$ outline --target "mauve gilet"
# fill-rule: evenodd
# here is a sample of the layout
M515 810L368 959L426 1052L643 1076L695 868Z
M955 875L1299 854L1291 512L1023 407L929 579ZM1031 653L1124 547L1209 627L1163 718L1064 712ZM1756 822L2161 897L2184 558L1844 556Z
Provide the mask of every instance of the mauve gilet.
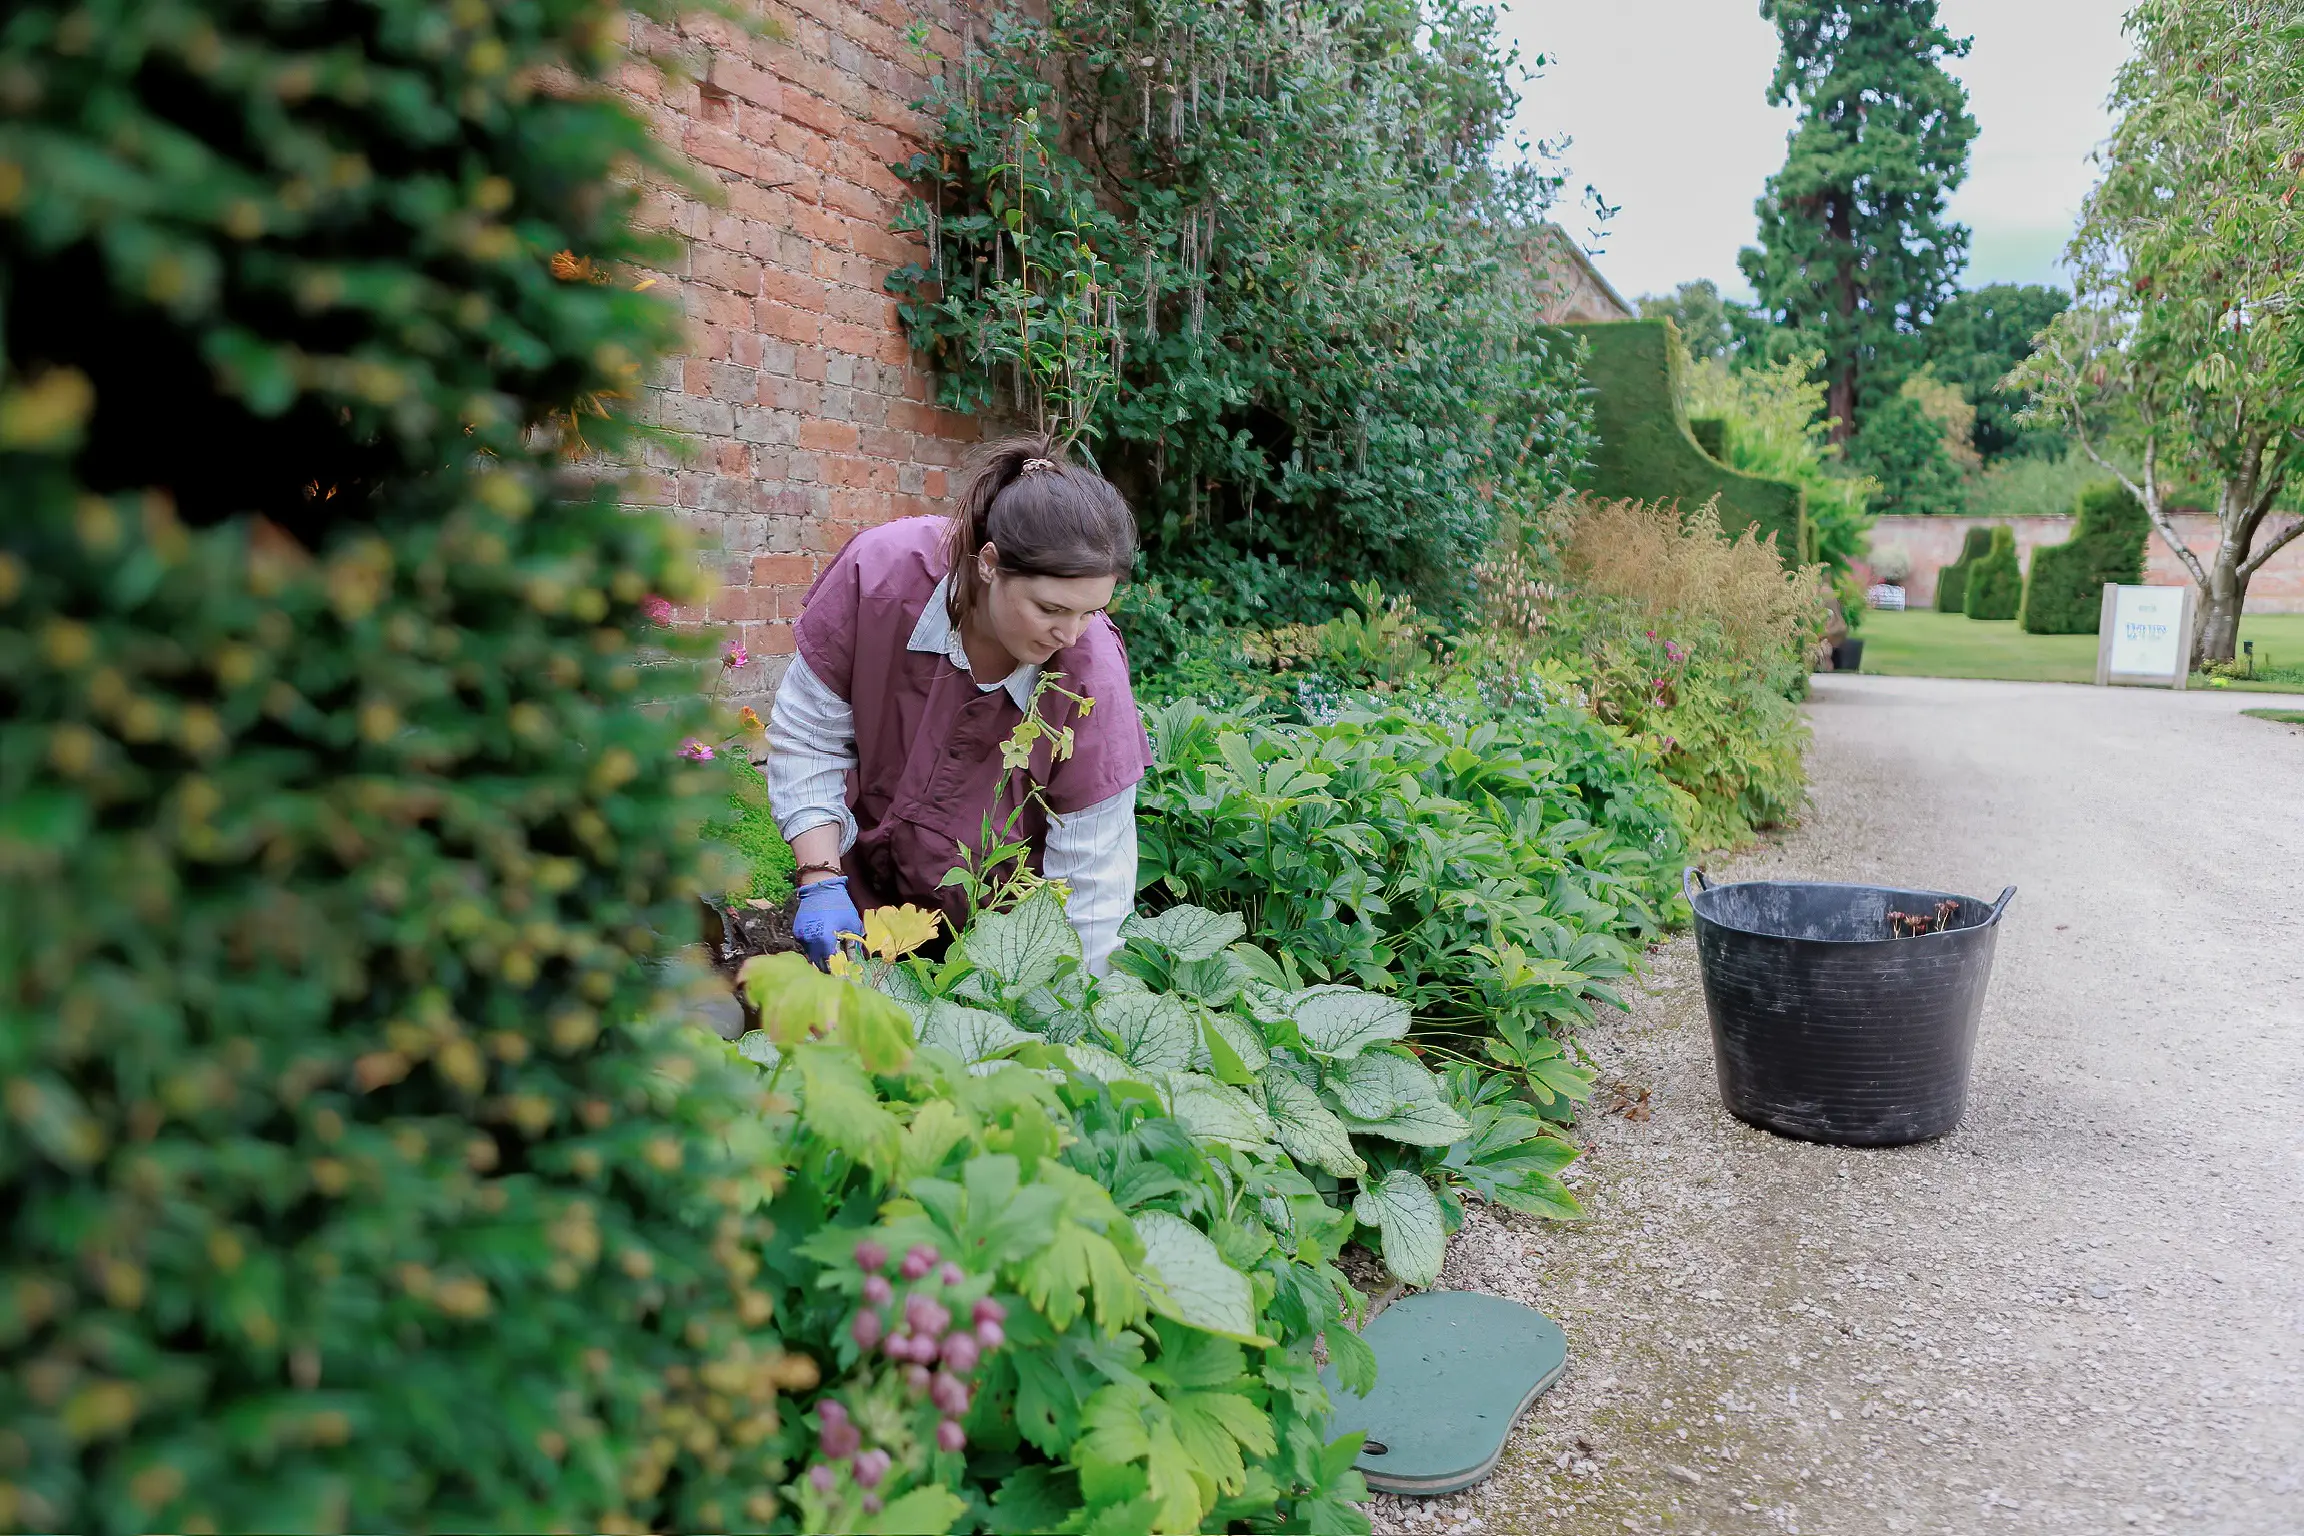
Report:
M867 530L854 537L811 586L795 628L796 649L814 674L853 708L858 761L846 788L859 835L843 861L860 908L906 902L942 908L957 926L966 917L963 893L939 881L982 843L986 819L992 816L996 834L1022 806L1010 835L1028 839L1035 869L1045 849L1046 816L1026 799L1033 783L1041 784L1046 807L1060 814L1083 810L1140 781L1151 762L1150 746L1131 690L1122 639L1105 615L1094 616L1075 645L1050 658L1043 671L1061 674L1060 687L1095 701L1089 713L1054 689L1042 695L1039 713L1052 726L1073 728L1074 753L1058 763L1044 738L1027 768L1003 772L999 749L1023 715L1006 688L985 692L946 656L906 648L924 606L946 572L946 524L940 519L910 517Z

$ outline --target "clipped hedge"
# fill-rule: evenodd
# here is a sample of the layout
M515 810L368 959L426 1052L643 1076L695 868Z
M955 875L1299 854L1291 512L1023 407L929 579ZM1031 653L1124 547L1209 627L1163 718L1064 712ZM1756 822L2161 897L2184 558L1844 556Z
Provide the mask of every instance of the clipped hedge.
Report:
M2024 631L2042 634L2096 634L2101 622L2103 584L2139 584L2143 577L2150 524L2141 503L2118 482L2106 482L2084 488L2075 499L2076 527L2070 540L2033 551L2020 618Z
M613 274L658 253L632 230L639 172L674 170L609 89L627 23L614 8L375 1L354 7L28 3L0 31L0 157L0 289L9 295L0 394L0 814L0 1527L63 1530L713 1528L768 1522L807 1427L774 1406L818 1367L779 1343L757 1275L769 1171L747 1141L762 1097L753 1073L697 1030L649 1024L661 950L695 925L691 849L712 788L676 751L706 721L689 664L660 668L670 698L643 708L643 639L688 652L642 616L650 592L687 600L694 562L663 520L618 509L612 488L569 477L549 443L577 414L596 449L630 438L611 407L677 339L675 308Z
M1936 591L1935 606L1939 613L1965 613L1965 598L1968 575L1972 568L1984 558L1990 550L1992 529L1979 526L1966 530L1960 555L1955 562L1940 569Z
M1967 570L1963 598L1963 612L1972 619L2005 620L2016 618L2023 594L2023 574L2012 529L2002 524L1991 529L1987 552Z
M1682 408L1678 356L1665 319L1568 325L1562 328L1588 344L1583 377L1593 393L1594 427L1598 440L1590 465L1577 484L1598 498L1677 503L1689 513L1717 496L1720 525L1732 536L1756 525L1763 538L1773 535L1788 562L1803 558L1804 498L1799 486L1730 469L1708 454L1693 432Z

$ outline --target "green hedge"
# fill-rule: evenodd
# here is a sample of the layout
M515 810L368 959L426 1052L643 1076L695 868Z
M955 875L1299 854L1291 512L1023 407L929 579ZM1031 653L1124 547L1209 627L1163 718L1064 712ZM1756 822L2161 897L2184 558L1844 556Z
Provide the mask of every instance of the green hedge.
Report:
M1935 603L1936 610L1945 613L1965 613L1965 595L1969 571L1988 554L1991 542L1991 529L1979 525L1966 530L1960 555L1953 564L1940 568Z
M2002 524L1991 529L1988 549L1984 556L1967 570L1962 610L1972 619L2005 620L2015 619L2022 599L2023 576L2012 528Z
M2141 503L2118 482L2105 482L2082 489L2075 501L2076 525L2072 537L2064 543L2035 550L2024 590L2021 625L2027 632L2045 634L2096 634L2101 622L2103 584L2140 584L2151 525Z
M1584 377L1593 394L1594 426L1598 441L1590 468L1578 477L1578 487L1600 497L1677 503L1689 512L1718 496L1720 525L1733 535L1755 525L1763 537L1773 534L1787 562L1803 559L1804 497L1798 485L1732 470L1706 454L1683 412L1677 358L1665 320L1573 324L1562 328L1588 343Z
M773 1407L816 1366L781 1350L757 1276L768 1180L745 1137L760 1124L756 1076L696 1029L655 1023L659 955L696 926L696 828L726 780L678 754L707 723L688 642L647 623L649 594L693 600L694 559L662 517L633 515L551 446L575 418L593 450L626 452L633 433L609 411L679 343L678 309L619 273L667 254L632 228L640 187L681 173L608 83L625 61L623 12L571 4L101 5L25 0L1 31L0 260L7 328L0 370L0 955L0 1525L69 1531L718 1528L765 1521L809 1426Z

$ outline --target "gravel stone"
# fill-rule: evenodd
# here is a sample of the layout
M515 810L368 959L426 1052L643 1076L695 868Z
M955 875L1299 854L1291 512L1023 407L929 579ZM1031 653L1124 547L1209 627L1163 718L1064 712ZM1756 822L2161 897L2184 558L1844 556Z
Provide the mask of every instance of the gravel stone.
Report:
M1730 1119L1719 1104L1692 938L1660 947L1629 1002L1585 1033L1602 1088L1575 1132L1591 1153L1570 1171L1591 1218L1572 1227L1477 1209L1454 1243L1440 1284L1519 1298L1561 1320L1570 1337L1570 1373L1523 1419L1490 1481L1431 1501L1378 1496L1371 1508L1378 1531L1900 1533L2174 1531L2255 1536L2304 1531L2304 790L2304 759L2287 733L2238 716L2248 695L1828 675L1814 689L1811 815L1714 876L1881 880L1990 896L2019 885L1998 949L1965 1125L1936 1143L1852 1150L1790 1141ZM1646 1091L1647 1120L1603 1112Z

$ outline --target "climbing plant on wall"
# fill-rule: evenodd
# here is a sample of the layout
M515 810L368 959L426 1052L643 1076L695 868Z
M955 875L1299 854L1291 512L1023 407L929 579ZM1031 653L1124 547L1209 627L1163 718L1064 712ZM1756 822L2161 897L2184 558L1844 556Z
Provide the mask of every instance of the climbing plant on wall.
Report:
M1542 163L1499 164L1515 98L1490 9L1448 4L1208 6L1193 0L1056 0L1045 21L1005 12L969 41L928 102L940 141L902 168L921 190L902 222L928 238L928 256L891 280L914 340L936 360L948 407L1025 416L1069 434L1131 493L1172 620L1322 617L1352 580L1375 576L1443 608L1464 596L1499 503L1548 498L1562 489L1589 441L1568 342L1538 334L1548 207L1559 181Z

